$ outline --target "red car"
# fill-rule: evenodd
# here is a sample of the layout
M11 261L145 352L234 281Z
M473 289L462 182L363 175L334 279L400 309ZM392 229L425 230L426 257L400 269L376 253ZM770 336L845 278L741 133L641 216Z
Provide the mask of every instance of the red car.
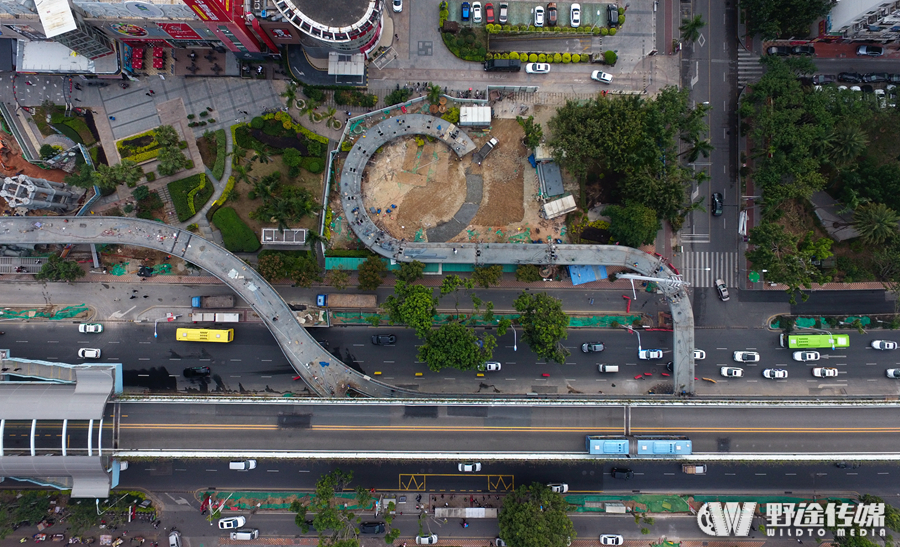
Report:
M487 24L494 24L495 20L493 3L486 3L485 6L485 18Z

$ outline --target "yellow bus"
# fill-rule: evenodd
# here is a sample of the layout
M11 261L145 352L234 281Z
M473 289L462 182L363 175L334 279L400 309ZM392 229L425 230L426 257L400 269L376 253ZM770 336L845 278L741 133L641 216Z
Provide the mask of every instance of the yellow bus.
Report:
M191 328L178 328L176 333L177 341L213 342L226 343L233 341L234 337L234 329L213 329Z

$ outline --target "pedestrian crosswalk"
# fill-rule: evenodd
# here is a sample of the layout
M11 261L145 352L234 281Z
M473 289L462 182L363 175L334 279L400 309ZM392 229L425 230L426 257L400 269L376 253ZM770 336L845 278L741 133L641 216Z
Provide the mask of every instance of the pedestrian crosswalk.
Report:
M713 287L715 279L722 279L728 287L733 287L737 284L741 258L738 252L688 252L683 253L679 271L682 275L684 280L694 287Z
M754 82L760 79L763 73L763 68L761 64L759 55L745 50L742 48L738 48L738 82L739 86L744 86L749 83Z

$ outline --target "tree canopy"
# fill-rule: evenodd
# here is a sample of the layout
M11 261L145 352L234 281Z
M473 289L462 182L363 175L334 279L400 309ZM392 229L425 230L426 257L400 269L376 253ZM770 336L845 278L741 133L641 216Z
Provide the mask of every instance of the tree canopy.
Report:
M566 358L570 353L562 346L561 341L567 338L567 328L569 324L569 318L562 309L561 301L544 293L522 293L514 302L514 307L520 314L519 322L524 330L523 337L535 354L542 358L564 364Z
M375 256L369 256L366 261L359 265L358 270L358 289L366 291L375 290L382 284L384 275L386 268L382 258Z
M822 282L822 272L813 264L813 260L822 260L832 255L830 248L833 241L827 238L815 239L811 231L801 237L787 232L781 224L766 222L750 230L750 244L754 247L745 254L755 268L767 270L766 280L788 285L792 303L794 303L793 293L804 287L809 289L813 283ZM809 297L804 292L801 297L804 301Z
M759 34L764 40L768 40L780 37L792 37L801 38L810 35L811 26L816 20L827 15L837 0L740 0L740 8L744 13L748 34L753 35Z
M43 264L42 268L35 276L35 280L46 281L73 281L83 277L85 273L78 263L73 261L65 260L54 254L49 256L47 262Z
M630 247L639 247L653 242L661 226L654 210L639 203L630 202L625 206L612 205L604 209L603 213L610 217L610 232L612 239Z
M500 535L509 545L517 547L567 547L576 536L573 524L567 513L568 505L562 495L553 492L545 484L533 483L534 484L520 486L504 498L502 509L499 514L499 522Z
M480 340L474 330L457 321L451 321L442 325L437 329L429 330L424 339L424 344L419 348L418 359L428 365L429 369L436 372L448 367L463 370L474 370L487 361L491 359L493 350L496 346L495 336L487 334Z
M438 299L434 297L432 288L420 285L412 285L401 279L397 279L393 294L388 296L382 307L387 311L389 319L392 324L403 323L414 329L419 338L425 337L432 328L433 322L437 309Z

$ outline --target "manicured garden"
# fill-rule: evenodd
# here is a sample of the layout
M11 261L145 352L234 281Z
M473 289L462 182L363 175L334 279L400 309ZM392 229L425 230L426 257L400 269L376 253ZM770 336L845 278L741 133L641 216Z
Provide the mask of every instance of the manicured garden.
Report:
M157 133L163 127L169 128L172 126L161 126L155 129L117 141L116 146L121 158L130 160L140 163L156 158L168 143L166 141L160 142ZM177 141L177 149L186 149L188 144L184 141Z
M226 163L226 134L224 129L219 129L214 132L210 131L205 132L204 135L197 139L198 148L205 166L212 171L212 176L218 181L223 177Z
M206 203L212 197L214 190L213 184L208 181L205 174L201 173L176 181L172 182L167 185L171 197L178 217L179 222L184 222L194 216Z
M224 245L228 251L249 253L257 251L261 246L257 236L241 219L233 208L229 207L222 207L216 211L213 216L212 221L222 234Z

